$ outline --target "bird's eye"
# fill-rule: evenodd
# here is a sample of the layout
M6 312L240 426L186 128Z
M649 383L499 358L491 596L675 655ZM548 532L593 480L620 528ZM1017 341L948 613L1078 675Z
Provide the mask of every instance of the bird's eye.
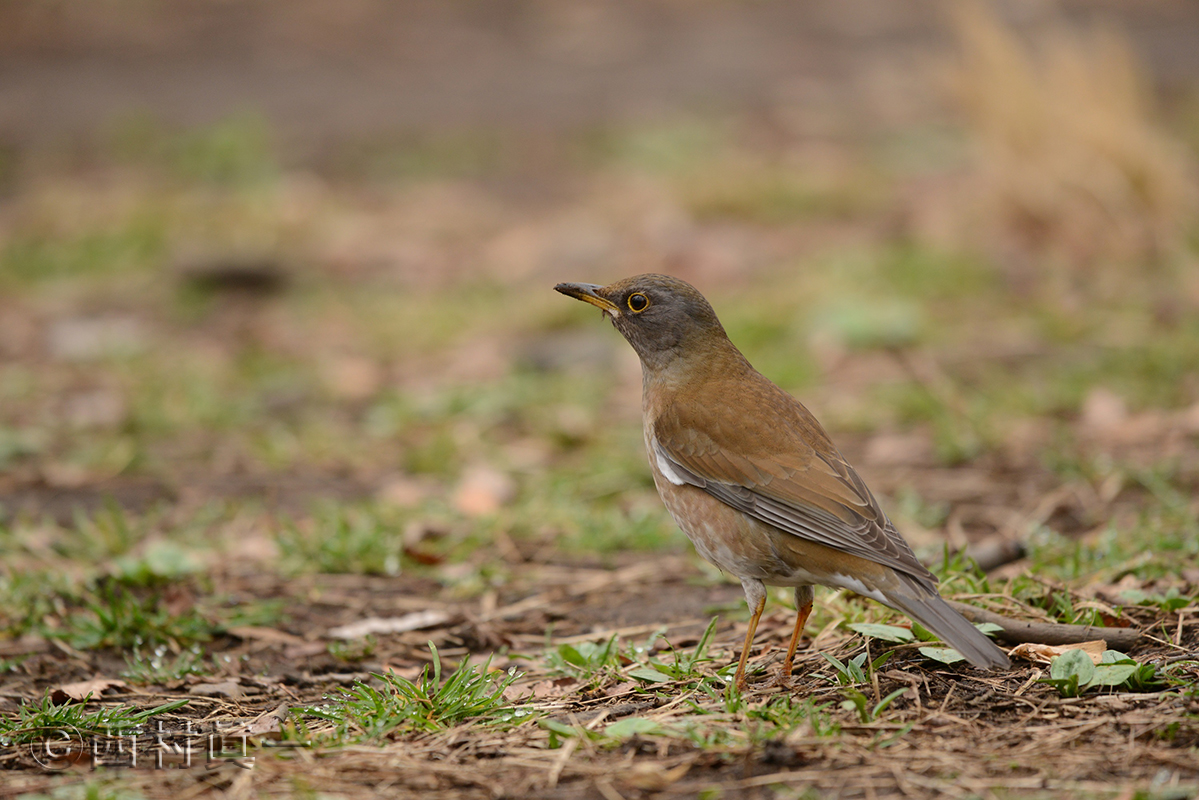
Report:
M644 294L639 292L630 295L627 301L627 305L633 312L638 313L643 311L650 306L649 298Z

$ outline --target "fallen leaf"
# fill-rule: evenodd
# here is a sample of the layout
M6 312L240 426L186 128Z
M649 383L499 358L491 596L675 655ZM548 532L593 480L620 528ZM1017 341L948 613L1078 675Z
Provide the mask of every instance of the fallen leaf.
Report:
M230 634L244 640L255 640L297 646L310 644L308 640L273 628L258 626L236 626L226 629Z
M375 499L382 503L403 508L412 508L418 506L427 499L435 494L438 485L429 479L400 474L396 474L385 479L375 493Z
M531 699L538 699L562 697L573 692L578 680L569 676L557 679L540 681L531 686Z
M465 515L475 517L490 514L497 511L515 496L517 487L514 480L509 476L493 468L485 466L477 466L468 469L455 491L453 500L457 509Z
M619 780L626 785L643 791L660 792L682 778L689 770L691 762L685 762L667 770L652 762L637 762L632 768L621 775ZM609 726L609 731L614 726Z
M83 465L49 461L41 466L40 471L42 480L51 487L65 489L77 489L95 480L94 474Z
M184 551L169 547L169 548L156 550L157 555L152 556L148 551L146 555L146 563L151 564L154 575L173 576L196 571L188 562L188 554ZM180 616L195 608L196 600L194 592L184 583L174 583L167 586L161 600L163 609L173 616Z
M526 695L530 695L528 686L514 686L510 685L503 689L501 693L504 699L510 703L516 704L524 700Z
M428 610L397 617L386 618L370 617L328 630L328 636L340 639L356 639L375 634L399 633L437 626L450 620L453 615L441 610Z
M118 679L96 678L91 680L67 684L58 687L51 691L50 698L53 703L61 705L69 701L82 702L90 695L93 700L99 699L100 695L109 688L123 688L127 684L123 681Z
M629 693L634 691L639 688L640 684L635 681L625 681L607 688L604 692L605 697L612 697Z
M328 651L328 645L323 641L316 641L288 646L283 652L283 657L288 660L294 660L312 657L323 654Z
M50 642L43 637L35 634L24 634L18 639L6 641L0 641L0 658L10 658L15 656L47 652L50 648Z
M1106 641L1101 640L1095 640L1076 644L1060 645L1050 645L1034 643L1022 643L1009 651L1009 655L1014 658L1022 658L1037 663L1049 664L1055 658L1071 650L1082 650L1096 664L1100 664L1103 654L1107 649Z
M231 543L227 553L231 563L274 564L280 557L280 551L276 539L265 530L255 528L240 535Z
M1199 402L1189 408L1178 415L1179 423L1181 428L1189 433L1199 433Z
M404 556L421 565L430 566L438 565L444 562L445 557L439 554L405 546L403 549Z
M867 442L863 461L868 464L882 466L901 466L934 464L936 460L932 437L923 431L910 433L882 433L874 435Z
M398 667L390 665L385 665L381 671L384 673L390 673L405 680L414 681L418 680L425 671L429 665L425 664L417 664Z
M353 401L367 400L378 392L383 382L383 373L378 364L369 358L354 356L345 356L321 365L321 376L327 388L338 398Z
M64 402L64 415L73 427L81 429L98 428L109 428L119 425L125 420L127 413L126 403L120 394L110 389L95 389L71 395Z
M133 353L144 349L147 338L139 322L131 317L113 316L109 317L60 319L54 322L48 332L47 346L52 358L64 361L85 361L113 355Z
M264 713L247 724L244 730L245 734L251 736L260 736L279 733L286 722L290 712L290 707L288 703L282 703L270 712Z
M1103 387L1096 387L1089 392L1083 402L1081 410L1081 419L1083 425L1096 431L1103 432L1112 431L1124 423L1128 416L1127 408L1124 400L1113 392Z

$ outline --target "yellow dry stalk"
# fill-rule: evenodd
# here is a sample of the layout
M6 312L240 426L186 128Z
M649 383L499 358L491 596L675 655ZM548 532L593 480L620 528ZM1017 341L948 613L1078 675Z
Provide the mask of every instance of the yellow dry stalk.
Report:
M1194 220L1197 205L1194 159L1155 121L1148 82L1127 39L1115 28L1101 25L1072 31L1056 24L1031 35L1027 45L981 2L954 3L952 17L961 55L953 76L955 92L977 151L968 193L975 199L969 227L1005 239L1028 259L1085 271L1116 264L1139 266L1156 263L1181 251L1186 225Z

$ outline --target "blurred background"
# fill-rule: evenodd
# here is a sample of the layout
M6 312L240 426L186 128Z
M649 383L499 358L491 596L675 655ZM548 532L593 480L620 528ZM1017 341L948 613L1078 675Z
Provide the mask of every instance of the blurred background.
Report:
M1114 530L1136 536L1150 484L1194 496L1199 426L1199 290L1196 161L1199 144L1199 5L1171 0L971 3L810 0L806 2L498 2L34 0L0 3L0 509L12 561L35 571L79 553L82 575L130 553L151 571L237 568L424 574L465 594L503 585L511 565L558 555L617 563L644 549L691 552L657 502L641 455L638 366L631 350L591 312L551 291L558 280L604 282L646 270L673 273L701 287L753 363L810 405L924 550L997 538L1072 548Z

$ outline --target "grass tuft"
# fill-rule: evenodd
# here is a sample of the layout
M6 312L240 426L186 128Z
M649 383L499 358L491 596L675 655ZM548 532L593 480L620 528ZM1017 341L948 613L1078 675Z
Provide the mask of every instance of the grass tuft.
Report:
M496 676L488 672L490 658L481 666L461 666L443 683L441 679L442 666L437 647L429 642L433 658L432 665L424 669L416 681L410 681L391 672L374 675L382 684L381 689L360 681L325 704L305 707L302 714L332 723L334 741L380 741L415 732L436 732L470 720L474 724L503 724L517 721L518 711L505 699L504 692L520 675L513 671Z
M116 735L137 727L153 717L180 709L190 703L188 699L177 700L143 711L137 711L127 706L116 706L88 712L83 703L54 704L48 692L39 703L24 704L18 708L15 716L0 716L0 744L7 746L44 740L48 735L60 730L82 735Z

